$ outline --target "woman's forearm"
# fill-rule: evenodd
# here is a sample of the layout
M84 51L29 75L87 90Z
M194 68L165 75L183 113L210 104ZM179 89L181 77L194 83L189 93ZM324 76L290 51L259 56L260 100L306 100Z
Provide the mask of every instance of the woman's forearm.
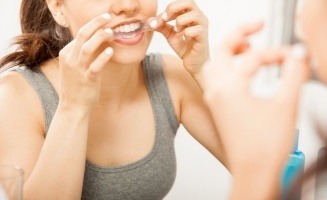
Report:
M203 72L200 72L200 74L193 74L192 77L195 81L201 90L202 91L204 91L205 85L204 87L203 74L202 76Z
M247 170L243 170L242 174L236 173L233 175L234 179L233 183L233 187L230 200L240 200L238 199L247 200L275 200L280 199L280 176L279 172L275 171L258 171L250 168Z
M76 109L64 108L64 109L59 106L53 119L46 138L39 156L39 158L31 174L27 179L24 185L24 199L80 199L82 190L84 171L85 166L89 119L89 113Z

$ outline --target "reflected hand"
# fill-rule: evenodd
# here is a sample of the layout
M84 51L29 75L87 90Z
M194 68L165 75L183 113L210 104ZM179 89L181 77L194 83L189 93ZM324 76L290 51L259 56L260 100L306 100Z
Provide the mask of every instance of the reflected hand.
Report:
M204 69L204 86L205 100L211 112L226 151L227 158L233 174L238 174L256 172L263 170L281 170L283 167L294 144L294 137L297 108L300 90L309 73L306 56L303 51L299 51L299 47L291 51L290 48L269 49L258 52L249 49L247 37L261 29L263 23L257 23L246 25L233 33L219 46L218 50L212 60L205 64ZM276 63L283 64L279 88L274 94L269 97L259 97L253 94L250 89L250 84L253 77L262 66ZM239 59L237 63L233 61L236 57Z

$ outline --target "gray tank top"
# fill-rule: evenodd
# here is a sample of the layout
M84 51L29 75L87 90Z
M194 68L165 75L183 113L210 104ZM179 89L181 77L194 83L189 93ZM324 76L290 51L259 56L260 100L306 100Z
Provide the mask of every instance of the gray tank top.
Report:
M166 82L161 64L161 56L157 54L151 54L146 56L142 63L145 76L145 80L150 98L155 119L155 139L154 144L150 152L143 158L133 163L118 167L105 167L94 164L87 160L84 177L82 199L99 200L106 200L110 199L115 200L148 200L163 199L170 190L175 180L176 172L176 162L174 146L174 140L179 124L174 109ZM41 71L35 71L22 67L15 67L11 69L23 75L38 94L44 110L46 126L45 130L47 132L58 104L58 95L49 81Z

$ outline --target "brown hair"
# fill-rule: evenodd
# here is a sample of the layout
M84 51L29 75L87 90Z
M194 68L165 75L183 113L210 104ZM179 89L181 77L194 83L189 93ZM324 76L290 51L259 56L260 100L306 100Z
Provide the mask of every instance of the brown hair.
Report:
M61 27L53 18L45 0L22 0L20 11L20 21L22 33L21 35L15 38L14 44L19 46L18 47L17 51L9 54L0 60L0 68L6 65L12 66L23 65L29 68L34 69L38 67L42 63L50 59L58 56L60 50L72 40L72 36L68 28Z

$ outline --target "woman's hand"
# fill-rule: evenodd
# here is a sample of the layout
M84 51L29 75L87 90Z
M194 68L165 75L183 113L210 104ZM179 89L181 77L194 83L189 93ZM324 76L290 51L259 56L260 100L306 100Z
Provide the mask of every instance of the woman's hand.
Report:
M66 107L74 107L84 109L90 111L98 100L101 83L101 77L100 73L109 61L113 53L112 48L106 46L113 34L112 30L108 28L104 30L104 26L110 21L110 14L104 14L93 19L81 28L77 34L75 39L60 51L59 58L61 81L61 90L59 96L59 105Z
M259 173L259 171L270 172L278 178L283 167L294 144L295 126L298 100L301 87L309 73L306 56L303 47L287 48L264 50L257 52L248 48L248 44L247 37L261 29L263 23L255 23L243 27L231 34L218 49L213 58L204 67L204 87L205 101L209 107L218 130L226 152L231 172L235 175L247 175L253 173ZM271 96L261 97L252 93L250 87L251 82L253 77L262 66L276 63L285 65L282 69L280 81L277 90Z
M192 76L196 76L200 74L203 65L209 58L208 31L208 21L206 17L199 8L193 0L177 0L168 5L164 13L158 16L158 27L154 30L161 32L165 37L170 45L177 54L182 60L185 68ZM167 23L172 20L176 20L176 27L173 26Z

